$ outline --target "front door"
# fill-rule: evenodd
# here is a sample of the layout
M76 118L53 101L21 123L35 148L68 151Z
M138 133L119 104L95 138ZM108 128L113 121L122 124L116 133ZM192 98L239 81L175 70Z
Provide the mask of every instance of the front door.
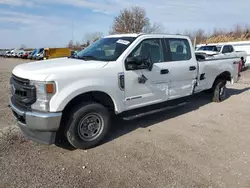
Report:
M183 38L184 39L178 38L167 38L166 40L165 38L166 44L167 55L169 60L167 63L169 71L170 80L169 91L169 99L174 99L184 97L192 94L194 87L196 83L198 72L198 64L196 60L196 57L192 57L192 53L190 45L190 43L187 39Z
M128 57L146 57L150 56L151 60L154 64L153 63L152 71L144 67L139 67L131 69L128 65L125 65L126 68L125 73L125 106L126 110L128 110L153 104L162 102L168 99L168 91L169 81L168 74L169 72L167 68L166 61L164 63L163 38L151 38L149 39L145 39L140 42L130 54Z

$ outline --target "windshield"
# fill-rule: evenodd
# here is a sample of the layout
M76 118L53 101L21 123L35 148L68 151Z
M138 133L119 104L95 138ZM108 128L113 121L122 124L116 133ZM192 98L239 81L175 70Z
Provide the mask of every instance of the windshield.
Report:
M128 47L136 38L134 37L114 37L110 38L102 38L93 43L89 46L83 50L77 53L74 57L77 58L86 60L90 60L109 61L116 61L119 57Z
M218 46L202 46L197 50L200 51L213 51L218 52L219 51L217 47Z
M37 53L40 54L42 52L43 52L44 49L42 48L40 49L39 49Z
M35 49L32 53L31 55L34 55L37 51L37 49Z

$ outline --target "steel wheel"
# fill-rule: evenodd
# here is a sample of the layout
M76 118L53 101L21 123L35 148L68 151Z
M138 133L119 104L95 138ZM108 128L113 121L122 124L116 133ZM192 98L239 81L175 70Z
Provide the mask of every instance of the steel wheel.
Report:
M224 84L220 89L220 93L219 93L221 101L222 99L223 101L226 97L226 87Z
M97 137L99 136L103 129L104 124L104 120L103 119L99 114L95 113L90 113L92 114L88 114L81 119L78 125L78 133L80 137L83 141L89 141L93 140Z

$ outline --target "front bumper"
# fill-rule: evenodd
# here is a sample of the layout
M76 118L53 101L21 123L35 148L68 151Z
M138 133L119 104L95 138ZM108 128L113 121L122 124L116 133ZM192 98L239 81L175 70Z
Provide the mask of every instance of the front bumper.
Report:
M46 144L51 144L55 143L56 133L60 126L60 125L62 114L61 112L58 113L44 112L26 111L16 107L10 99L10 107L12 110L14 117L17 119L19 128L20 128L24 135L26 137L31 140L41 143Z

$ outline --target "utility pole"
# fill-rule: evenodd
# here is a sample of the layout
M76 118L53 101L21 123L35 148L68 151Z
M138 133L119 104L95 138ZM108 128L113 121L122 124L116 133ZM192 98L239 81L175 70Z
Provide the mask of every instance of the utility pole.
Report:
M74 26L75 24L73 19L72 33L72 41L74 45Z
M194 39L194 45L193 43L195 49L196 45L196 35Z

